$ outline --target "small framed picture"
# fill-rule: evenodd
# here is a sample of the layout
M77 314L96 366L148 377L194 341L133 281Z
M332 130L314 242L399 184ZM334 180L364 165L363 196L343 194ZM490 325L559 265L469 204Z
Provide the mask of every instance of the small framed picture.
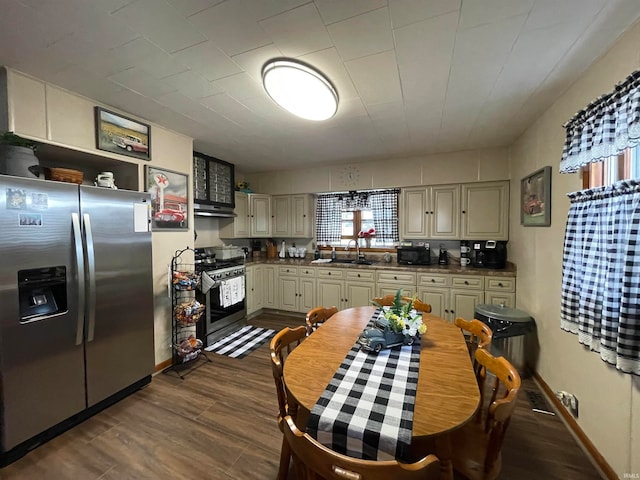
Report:
M524 226L550 226L551 222L551 166L546 166L521 179L521 224Z
M149 161L151 159L150 154L150 126L117 113L95 106L96 138L96 148L114 153L125 155Z
M152 214L152 231L163 230L188 230L188 183L189 175L151 166L145 166L145 190L151 194Z

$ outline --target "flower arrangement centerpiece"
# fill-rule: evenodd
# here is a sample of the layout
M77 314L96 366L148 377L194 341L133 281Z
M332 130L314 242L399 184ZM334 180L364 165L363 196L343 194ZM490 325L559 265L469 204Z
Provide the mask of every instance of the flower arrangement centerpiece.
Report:
M390 328L396 333L411 337L415 337L426 333L427 329L426 325L422 322L422 315L418 313L414 307L414 302L418 296L414 296L408 302L403 303L402 289L398 289L395 295L394 301L391 306L384 306L376 305L382 308L384 318L388 320Z

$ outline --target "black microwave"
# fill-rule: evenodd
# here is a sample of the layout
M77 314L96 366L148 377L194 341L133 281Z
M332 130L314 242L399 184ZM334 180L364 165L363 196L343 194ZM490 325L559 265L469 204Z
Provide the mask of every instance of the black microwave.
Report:
M431 255L429 246L401 246L397 248L397 263L404 265L431 265Z

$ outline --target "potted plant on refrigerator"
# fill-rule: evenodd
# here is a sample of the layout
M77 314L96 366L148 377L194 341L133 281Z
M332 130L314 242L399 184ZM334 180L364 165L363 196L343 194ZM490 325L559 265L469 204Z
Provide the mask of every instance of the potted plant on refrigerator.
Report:
M28 139L16 135L12 132L4 132L0 134L0 174L28 177L34 176L38 177L40 172L39 161L35 154L38 143Z

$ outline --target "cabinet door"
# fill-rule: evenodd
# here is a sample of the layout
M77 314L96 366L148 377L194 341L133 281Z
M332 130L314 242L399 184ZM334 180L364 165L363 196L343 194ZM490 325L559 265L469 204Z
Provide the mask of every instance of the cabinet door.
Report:
M234 231L234 238L246 238L250 236L250 218L248 194L241 192L235 192L235 205L234 212L237 216L233 219Z
M254 292L255 289L254 282L255 267L247 267L245 271L245 287L246 301L247 315L249 315L255 311L254 304L255 295Z
M451 289L450 294L450 306L451 320L453 320L457 317L461 317L465 319L469 320L474 318L476 305L484 303L484 291L478 291L462 289Z
M430 187L431 207L429 216L430 238L449 239L454 239L459 238L460 232L460 185L443 185Z
M515 293L502 292L486 291L485 294L485 303L490 304L502 305L507 307L514 308L515 306Z
M271 237L271 199L269 195L257 194L249 194L250 202L251 230L251 237Z
M346 308L362 306L370 306L372 300L375 296L375 285L372 283L367 284L363 283L346 283L345 288L345 292Z
M263 294L264 272L264 267L261 265L257 265L253 267L253 287L250 293L254 299L252 300L254 312L260 310L264 307Z
M45 84L37 80L24 76L12 71L8 71L5 78L0 78L0 87L4 90L8 87L9 100L8 104L9 110L9 130L19 135L24 135L41 139L47 139L47 125ZM5 108L7 103L5 98Z
M299 311L303 312L307 312L312 309L318 306L316 299L316 280L313 278L299 277L299 298L298 296L299 303Z
M420 287L418 290L418 298L422 301L431 305L432 310L431 313L444 319L450 320L449 309L449 305L450 301L449 294L450 293L448 288L430 288Z
M290 311L298 311L298 278L294 277L281 276L279 280L278 287L279 309Z
M462 227L461 238L475 240L491 239L496 240L508 240L509 194L509 182L483 182L482 183L462 184Z
M317 286L317 300L318 306L335 306L339 309L344 308L343 298L344 282L339 280L318 279Z
M286 195L282 196L272 196L272 216L273 220L272 225L272 232L273 236L282 237L290 237L290 196Z
M292 237L305 238L311 238L313 226L312 225L313 219L311 213L312 209L311 207L312 197L308 195L292 195L290 201L290 234Z
M263 286L263 299L265 308L278 309L278 290L277 279L278 277L276 267L275 265L264 265Z
M424 186L419 188L407 188L402 190L401 201L401 230L400 235L401 239L408 238L414 239L421 238L427 238L428 234L427 230L428 226L427 218L429 209L427 191Z

